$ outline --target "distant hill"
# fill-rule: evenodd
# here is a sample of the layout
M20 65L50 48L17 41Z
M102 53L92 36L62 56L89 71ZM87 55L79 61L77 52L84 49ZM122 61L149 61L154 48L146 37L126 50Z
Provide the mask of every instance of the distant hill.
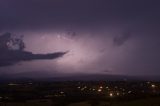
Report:
M29 76L31 73L30 71L30 73L26 74L28 73L25 74L26 76L19 75L22 77L13 76L15 77L7 76L0 76L0 82L9 81L15 80L18 81L26 81L30 80L37 81L103 81L101 80L106 81L160 81L160 77L158 76L133 76L121 75L117 75L101 74L77 74L67 75L63 75L60 77L50 77L48 76L42 77L43 73L39 72L35 73L32 73L32 75L33 76ZM33 75L40 76L38 77L34 77Z

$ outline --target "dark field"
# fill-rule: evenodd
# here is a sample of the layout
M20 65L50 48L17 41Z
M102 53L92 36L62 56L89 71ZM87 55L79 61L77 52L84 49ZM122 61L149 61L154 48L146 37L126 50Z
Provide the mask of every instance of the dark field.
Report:
M35 81L25 81L23 82L15 81L13 82L9 82L1 83L0 88L0 106L160 106L160 83L158 82L142 81L75 81L51 82L43 81L39 82Z

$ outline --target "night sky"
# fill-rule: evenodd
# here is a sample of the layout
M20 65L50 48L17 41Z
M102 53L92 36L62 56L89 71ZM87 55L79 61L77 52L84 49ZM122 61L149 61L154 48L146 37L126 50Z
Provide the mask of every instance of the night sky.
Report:
M8 32L15 37L19 37L23 34L23 40L26 46L27 47L23 50L32 54L39 54L60 53L64 53L64 55L49 59L35 59L14 61L14 64L3 65L1 61L0 68L0 76L29 77L56 77L65 76L73 74L96 74L131 75L137 76L141 75L145 76L152 75L160 75L160 4L160 0L0 0L0 34L1 36ZM2 61L13 61L11 60L7 60L7 55ZM19 54L14 54L14 58L15 60ZM4 50L0 50L1 54Z

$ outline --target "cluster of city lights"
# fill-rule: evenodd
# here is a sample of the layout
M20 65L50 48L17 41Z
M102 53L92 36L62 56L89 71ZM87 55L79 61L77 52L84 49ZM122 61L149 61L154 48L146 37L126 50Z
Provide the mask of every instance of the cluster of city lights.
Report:
M106 86L102 86L94 87L96 86L92 87L93 86L87 87L86 85L82 87L80 86L76 87L82 91L87 90L92 90L94 92L100 93L101 95L101 93L105 94L105 93L110 97L122 96L127 95L134 94L135 93L133 89L128 89L130 88L126 89L124 86L124 89L121 85L121 87L115 86L110 86L112 87ZM151 88L152 88L154 91L157 86L156 84L150 82L146 82L146 83L148 86L149 84L148 89ZM141 84L139 85L144 86L146 85L141 83ZM144 91L146 90L141 90L142 93L146 92Z
M86 93L90 94L101 95L105 95L107 97L117 97L129 95L134 95L132 94L136 95L136 93L141 93L146 94L144 93L149 93L158 94L156 93L160 92L160 84L155 82L156 83L151 82L147 81L149 82L134 83L129 85L125 85L125 87L123 82L122 85L115 83L117 84L112 83L106 84L93 84L93 85L85 83L83 84L79 83L79 86L77 86L77 85L70 88L71 89L76 89L77 91L77 88L79 92L84 92L84 94ZM46 98L55 97L59 97L66 96L68 93L68 91L62 88L60 89L59 89L53 93L49 94L45 96ZM29 85L29 86L33 86L35 85L31 82L27 83L8 83L7 85L11 87ZM139 87L140 89L141 90L137 90L137 88L135 87ZM0 96L0 99L4 98ZM73 93L75 92L70 92Z

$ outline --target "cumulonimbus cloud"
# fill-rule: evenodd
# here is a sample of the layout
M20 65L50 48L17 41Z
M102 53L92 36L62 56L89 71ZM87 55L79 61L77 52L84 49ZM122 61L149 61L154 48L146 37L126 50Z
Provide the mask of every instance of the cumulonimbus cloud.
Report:
M61 57L68 52L57 52L53 53L41 54L34 54L31 52L26 51L18 49L15 50L13 49L8 48L8 43L9 45L10 40L14 40L9 38L11 37L10 35L12 34L8 33L6 33L0 36L0 42L1 40L0 45L0 67L4 66L13 65L21 61L39 60L42 59L55 59Z

